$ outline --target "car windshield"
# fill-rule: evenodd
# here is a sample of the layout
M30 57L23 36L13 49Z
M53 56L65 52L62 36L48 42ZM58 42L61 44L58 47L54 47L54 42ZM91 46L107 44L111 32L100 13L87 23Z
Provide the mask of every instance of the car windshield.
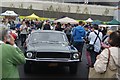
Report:
M41 42L45 42L50 43L48 42L57 43L62 43L66 42L66 38L64 34L62 33L51 33L48 32L44 33L33 33L29 38L30 43L36 43Z

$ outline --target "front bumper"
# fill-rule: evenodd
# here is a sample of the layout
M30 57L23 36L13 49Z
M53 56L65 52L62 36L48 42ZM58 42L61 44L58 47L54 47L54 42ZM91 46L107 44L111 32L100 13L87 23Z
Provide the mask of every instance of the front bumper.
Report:
M75 59L73 60L66 58L39 58L35 59L25 58L27 61L38 62L68 62L66 63L79 62L80 60L79 59Z

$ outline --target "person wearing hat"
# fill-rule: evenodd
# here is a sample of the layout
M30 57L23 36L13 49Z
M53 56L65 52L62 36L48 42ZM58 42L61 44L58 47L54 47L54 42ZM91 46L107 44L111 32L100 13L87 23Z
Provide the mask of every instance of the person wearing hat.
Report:
M98 56L101 50L101 42L103 34L97 30L99 29L99 28L97 24L93 24L92 29L91 28L92 32L90 32L90 33L88 37L89 41L89 44L93 45L94 47L93 51L90 51L91 60L92 64L91 66L92 68L96 60L97 54Z

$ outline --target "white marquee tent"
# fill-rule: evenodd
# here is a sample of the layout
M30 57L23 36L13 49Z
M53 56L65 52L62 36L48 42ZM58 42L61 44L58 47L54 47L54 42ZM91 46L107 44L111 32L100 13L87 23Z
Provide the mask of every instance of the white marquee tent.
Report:
M54 23L61 22L59 23L65 24L69 23L74 24L78 24L78 21L77 21L73 19L68 17L65 17L54 21Z
M10 11L9 10L5 11L5 12L0 15L2 16L17 16L19 15L14 12L15 11Z
M90 18L89 18L85 21L88 22L92 22L94 21Z

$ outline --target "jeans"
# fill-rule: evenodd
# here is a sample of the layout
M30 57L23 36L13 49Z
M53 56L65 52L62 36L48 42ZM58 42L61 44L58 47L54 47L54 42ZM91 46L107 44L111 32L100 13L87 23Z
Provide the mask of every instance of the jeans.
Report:
M92 66L93 66L96 60L97 55L99 55L99 53L94 51L91 51L90 53Z
M26 34L21 34L20 39L21 37L21 46L23 46L23 45L26 40L27 36Z

